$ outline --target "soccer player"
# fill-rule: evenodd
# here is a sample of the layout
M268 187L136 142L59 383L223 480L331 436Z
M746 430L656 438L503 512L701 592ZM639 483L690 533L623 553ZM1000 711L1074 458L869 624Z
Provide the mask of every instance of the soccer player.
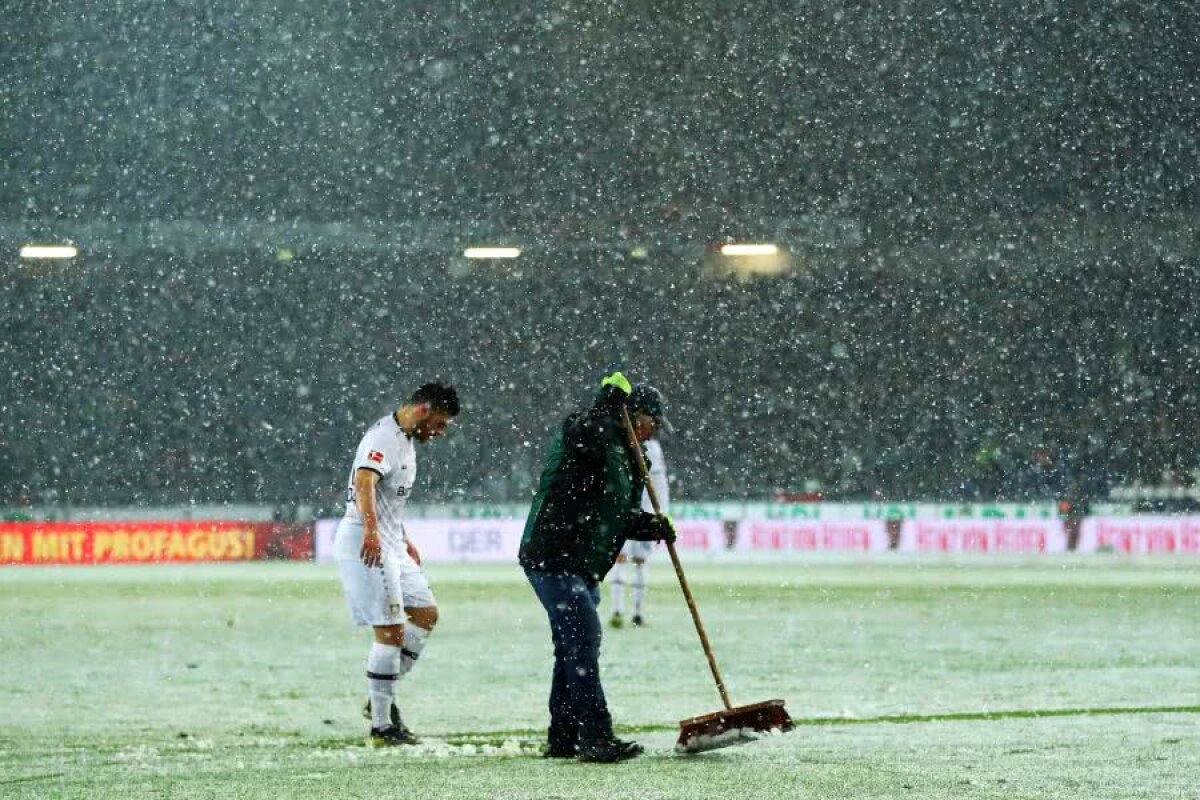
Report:
M609 579L613 611L610 621L611 627L618 628L623 626L626 566L631 563L633 568L632 587L634 610L631 622L636 628L644 625L643 610L647 584L647 563L653 551L653 543L627 539L610 574ZM656 432L643 444L649 465L650 479L659 502L661 512L668 515L670 502L666 468L661 445ZM670 432L671 428L662 411L664 405L661 393L653 387L643 384L637 384L629 401L631 405L646 409L651 417L661 420L661 429ZM647 489L643 494L641 506L643 511L652 513L654 509Z
M643 751L638 743L616 739L600 679L598 661L602 625L596 609L600 599L599 584L613 564L626 538L656 540L675 537L669 518L640 511L643 481L622 422L622 409L628 407L638 440L646 441L663 421L632 402L633 387L619 371L605 378L593 406L569 415L553 437L520 545L519 560L534 591L549 617L555 658L549 703L550 719L546 757L610 763L635 757Z
M335 535L335 553L353 623L374 628L374 639L367 660L368 713L371 719L368 743L379 746L411 744L419 741L403 722L395 702L395 684L412 669L439 617L436 603L421 566L419 549L407 539L402 524L404 507L414 484L416 469L415 444L442 436L460 408L455 387L438 383L421 385L398 410L379 420L366 431L357 448L349 478L346 511Z

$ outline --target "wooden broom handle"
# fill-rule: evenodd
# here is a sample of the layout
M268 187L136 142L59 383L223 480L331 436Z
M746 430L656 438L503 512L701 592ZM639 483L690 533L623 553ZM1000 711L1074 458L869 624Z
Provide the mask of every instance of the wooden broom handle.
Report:
M666 545L679 582L723 704L727 710L731 710L732 706L709 641L675 547L672 541L666 539ZM621 412L623 425L628 436L630 448L634 456L656 515L662 516L661 509L657 495L649 474L645 459L630 418L627 407L622 405Z

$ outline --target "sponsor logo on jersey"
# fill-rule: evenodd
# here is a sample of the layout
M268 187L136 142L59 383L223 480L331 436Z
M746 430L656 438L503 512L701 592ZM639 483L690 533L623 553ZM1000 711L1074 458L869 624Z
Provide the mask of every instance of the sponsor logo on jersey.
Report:
M384 455L382 452L375 450L371 450L367 456L367 460L376 463L382 464L384 461Z

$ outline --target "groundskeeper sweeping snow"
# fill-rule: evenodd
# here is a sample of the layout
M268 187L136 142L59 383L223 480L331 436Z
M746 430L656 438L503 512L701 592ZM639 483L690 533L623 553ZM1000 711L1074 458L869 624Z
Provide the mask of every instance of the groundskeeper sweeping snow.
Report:
M593 406L569 415L552 439L521 542L518 560L549 618L555 656L549 704L550 720L546 757L610 763L635 757L643 751L638 743L616 739L599 674L598 662L602 628L597 609L600 599L599 585L612 566L625 540L674 541L674 529L667 517L640 511L644 483L639 442L647 440L666 421L661 404L652 409L634 406L641 393L618 371L604 379ZM623 423L632 414L634 439L627 438Z

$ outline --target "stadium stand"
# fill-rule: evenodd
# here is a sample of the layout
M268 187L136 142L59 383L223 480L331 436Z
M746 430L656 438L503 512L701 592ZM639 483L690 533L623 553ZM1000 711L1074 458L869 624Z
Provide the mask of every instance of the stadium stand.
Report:
M0 459L4 503L268 502L337 505L346 453L363 423L388 410L408 387L434 376L456 382L466 401L461 423L426 469L421 494L428 500L516 501L529 496L549 428L613 364L665 388L679 431L668 445L683 495L702 498L762 497L817 481L829 498L1044 499L1070 494L1103 498L1111 484L1154 483L1195 469L1200 331L1188 307L1200 293L1197 264L1089 245L1086 253L995 249L874 252L810 263L785 278L749 281L718 280L673 252L638 258L600 249L529 256L512 265L480 264L457 276L442 257L344 252L301 255L290 261L228 254L87 258L63 275L11 271L0 367L10 380Z
M1198 424L1200 163L1196 16L1181 6L1091 9L1083 27L1071 15L988 6L968 11L928 2L836 9L754 0L734 14L669 6L415 8L218 0L208 3L15 9L0 61L10 79L0 189L2 272L0 504L339 503L346 455L361 427L417 382L436 377L457 382L467 403L458 429L429 461L419 490L428 501L526 499L551 424L614 365L664 388L681 431L668 445L682 498L762 497L819 487L824 497L964 500L1105 495L1111 485L1193 484ZM793 250L793 272L773 280L724 280L704 271L705 247L725 239L779 241ZM516 264L465 264L453 254L489 239L516 239L527 251ZM62 267L20 261L12 255L22 243L73 240L84 255Z

